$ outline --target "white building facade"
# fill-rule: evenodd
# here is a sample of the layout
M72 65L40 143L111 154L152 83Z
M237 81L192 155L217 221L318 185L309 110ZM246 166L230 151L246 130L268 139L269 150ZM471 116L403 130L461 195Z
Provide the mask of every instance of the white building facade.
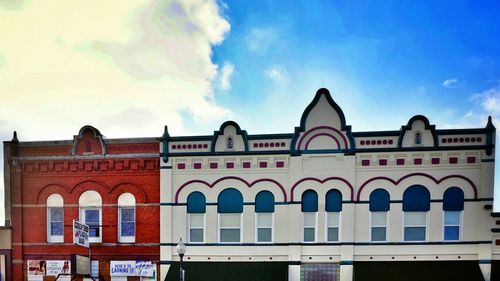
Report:
M491 263L500 259L500 251L496 251L492 230L496 222L492 216L495 130L490 119L484 129L436 130L425 116L414 116L400 130L375 132L353 132L347 124L343 113L326 89L320 89L303 113L299 126L290 134L249 135L234 122L226 122L211 136L171 137L166 129L162 138L160 179L161 197L160 226L161 280L172 280L178 273L178 256L175 249L180 237L188 245L185 257L186 280L319 280L368 280L378 273L393 274L394 280L412 272L419 272L421 280L434 280L425 276L427 270L444 270L433 275L445 274L454 280L479 275L490 281ZM392 280L389 275L381 279L369 280ZM448 268L458 266L453 273ZM402 280L413 280L408 276Z

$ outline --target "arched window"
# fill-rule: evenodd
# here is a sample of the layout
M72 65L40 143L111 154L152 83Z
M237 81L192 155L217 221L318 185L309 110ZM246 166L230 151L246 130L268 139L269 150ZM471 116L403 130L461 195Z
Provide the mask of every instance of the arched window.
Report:
M228 137L226 140L226 145L227 149L233 149L234 147L234 142L232 137Z
M241 223L241 218L243 211L243 198L241 193L237 190L233 188L227 188L220 193L218 199L219 227L219 242L226 243L237 242L241 242L241 232L242 228Z
M404 241L426 241L427 212L430 210L430 192L423 186L417 184L406 189L403 195L404 226Z
M256 232L257 242L272 242L273 238L273 225L275 205L275 201L274 196L271 192L267 191L260 191L256 196L255 201L256 223Z
M200 243L204 242L204 221L206 209L206 199L203 193L197 191L190 193L187 199L188 225L188 241L192 243Z
M85 224L89 225L89 242L102 242L102 200L100 195L97 191L89 190L81 194L79 199L80 217L79 221Z
M62 196L58 194L51 194L47 199L47 241L53 243L60 242L64 242L64 205Z
M414 136L415 137L414 139L414 143L417 145L421 145L422 143L422 137L420 132L416 132Z
M340 227L340 214L342 210L342 194L337 189L333 189L328 191L326 195L325 209L326 211L326 233L327 241L339 241Z
M302 197L301 206L302 212L317 212L318 210L318 196L316 192L312 190L308 190L303 193Z
M371 226L371 241L387 241L387 214L390 208L390 197L388 192L384 189L375 189L370 195L369 207L371 214L371 220L370 218Z
M317 222L318 200L318 195L315 191L311 190L306 190L302 195L301 207L302 211L303 239L304 242L316 242L316 226Z
M464 208L464 193L461 188L455 187L449 187L445 192L443 196L444 225L443 232L443 236L444 240L460 240L461 220L461 215Z
M135 242L136 225L135 208L136 203L135 198L131 193L124 193L119 196L118 201L118 213L119 227L118 234L119 242L126 242L131 243Z

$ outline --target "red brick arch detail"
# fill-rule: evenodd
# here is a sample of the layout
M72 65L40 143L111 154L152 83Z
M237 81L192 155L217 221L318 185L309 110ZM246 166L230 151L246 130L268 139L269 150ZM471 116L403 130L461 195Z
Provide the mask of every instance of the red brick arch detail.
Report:
M90 190L96 191L100 194L102 201L103 204L109 204L114 202L110 202L109 196L105 196L105 195L110 193L110 189L108 186L101 182L94 180L85 180L75 185L75 186L71 191L72 194L77 196L73 198L75 198L76 202L72 202L72 203L78 204L79 198L83 192Z
M352 201L354 196L354 191L353 187L350 182L343 178L339 177L329 177L322 180L314 177L308 177L301 179L294 184L291 189L291 195L290 202L293 202L294 196L294 191L297 186L301 183L305 181L314 181L318 182L322 184L328 181L333 180L338 180L344 182L349 188L351 192L350 200Z
M341 136L342 139L345 147L343 148L348 149L349 146L346 138L342 133L342 132L335 128L328 126L318 126L313 128L312 128L305 132L301 137L297 145L297 149L300 150L301 150L302 143L306 138L308 135L315 131L324 129L332 131ZM339 144L339 149L343 149L340 146ZM313 136L313 138L315 137L317 136Z
M69 194L71 189L67 186L59 184L48 184L41 189L37 195L36 204L46 204L46 201L49 196L56 193L62 196L65 201L67 197L66 195ZM68 202L64 202L65 205Z
M228 177L223 177L218 179L212 183L211 184L205 181L201 180L192 180L187 182L183 184L177 189L175 197L175 203L178 203L178 198L181 190L190 184L195 183L200 183L205 185L209 188L213 188L216 184L225 180L231 180L231 179L240 181L244 183L250 188L255 184L261 182L269 182L273 183L278 186L281 190L283 194L284 201L282 202L287 202L287 197L286 192L283 186L277 181L273 179L266 178L258 179L252 182L251 183L239 177L233 176L226 176Z
M110 191L111 194L114 199L115 203L117 203L118 198L121 194L126 193L130 193L135 196L136 202L137 203L147 203L147 195L144 189L139 185L129 182L121 182L112 187Z
M327 136L329 137L336 142L338 150L339 149L341 149L341 146L339 141L334 135L326 133L319 133L310 137L307 141L305 145L305 150L308 150L309 145L311 141L318 137L323 136Z
M464 176L460 175L449 175L444 177L440 179L439 180L432 176L428 174L424 173L412 173L404 176L397 180L394 180L390 178L384 176L380 176L372 178L364 182L360 187L357 194L357 201L361 200L360 199L361 192L366 185L371 182L377 180L386 180L394 184L395 185L397 185L402 181L407 178L415 176L421 176L426 177L432 180L437 184L439 184L445 180L448 179L453 178L457 178L462 179L469 183L474 192L474 199L477 199L477 188L473 182L468 178Z

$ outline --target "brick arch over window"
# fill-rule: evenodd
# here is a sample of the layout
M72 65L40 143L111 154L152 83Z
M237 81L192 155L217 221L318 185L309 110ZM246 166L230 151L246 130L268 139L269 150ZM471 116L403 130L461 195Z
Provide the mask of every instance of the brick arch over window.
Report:
M50 195L55 193L59 194L63 196L64 199L65 195L69 194L71 189L67 186L59 184L50 184L45 186L39 191L39 192L37 196L36 203L39 204L45 204L47 199Z
M109 192L110 192L115 201L117 201L120 195L124 193L130 193L135 197L136 201L136 203L145 203L149 202L147 194L145 190L139 185L133 183L127 182L123 182L117 184L111 188Z
M181 191L185 188L191 184L196 183L200 183L208 187L208 188L212 188L217 184L223 181L228 180L235 180L243 182L246 186L250 188L254 185L261 182L268 182L273 183L273 185L278 187L281 191L283 195L283 202L287 202L287 197L286 192L283 186L277 181L273 179L266 178L258 179L252 182L246 181L246 180L239 177L233 176L226 176L228 177L223 177L218 179L211 183L201 180L192 180L187 182L183 184L177 189L175 197L175 203L179 203L179 196Z
M326 136L330 138L335 144L335 146L333 146L329 149L348 149L349 145L348 141L346 137L342 132L335 128L328 126L319 126L310 129L303 134L298 141L297 150L309 150L309 144L315 139L321 136Z
M93 180L87 180L79 183L75 185L75 186L71 191L72 196L71 197L73 201L76 197L76 202L71 202L73 203L77 203L78 199L81 195L83 193L88 190L92 190L97 192L102 195L103 200L103 204L114 204L117 202L115 201L111 201L112 199L108 196L104 196L105 194L109 194L110 192L110 188L106 185L103 183Z
M431 179L434 183L439 184L448 179L458 178L463 180L467 182L472 190L474 195L474 199L477 199L477 188L473 181L466 177L461 175L451 175L445 176L439 179L436 178L428 174L424 173L412 173L404 176L396 180L383 176L375 177L368 180L363 183L360 187L357 194L356 200L360 202L361 193L366 186L371 182L378 180L382 180L390 182L396 186L405 179L416 176L422 176Z
M308 177L299 180L295 183L293 185L290 192L290 202L293 202L294 198L294 192L297 186L306 181L315 181L321 184L323 184L329 181L339 181L345 184L349 188L350 192L350 199L352 202L354 195L354 191L353 187L350 182L343 178L339 177L329 177L324 179L320 179L313 177Z

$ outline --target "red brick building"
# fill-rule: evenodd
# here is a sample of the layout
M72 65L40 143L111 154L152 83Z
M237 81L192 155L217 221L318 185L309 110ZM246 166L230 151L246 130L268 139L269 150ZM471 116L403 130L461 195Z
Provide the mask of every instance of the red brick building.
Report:
M4 142L6 205L6 222L12 224L12 280L41 280L45 277L35 275L40 269L33 268L37 263L42 267L48 266L51 261L69 261L71 254L88 255L88 249L73 244L73 219L90 224L90 233L92 269L107 280L140 280L140 277L110 277L110 264L119 261L143 261L159 264L159 142L158 138L116 139L105 139L98 130L90 126L84 126L72 140L52 141L20 142L15 134L11 142ZM48 268L41 268L42 273L49 274Z

